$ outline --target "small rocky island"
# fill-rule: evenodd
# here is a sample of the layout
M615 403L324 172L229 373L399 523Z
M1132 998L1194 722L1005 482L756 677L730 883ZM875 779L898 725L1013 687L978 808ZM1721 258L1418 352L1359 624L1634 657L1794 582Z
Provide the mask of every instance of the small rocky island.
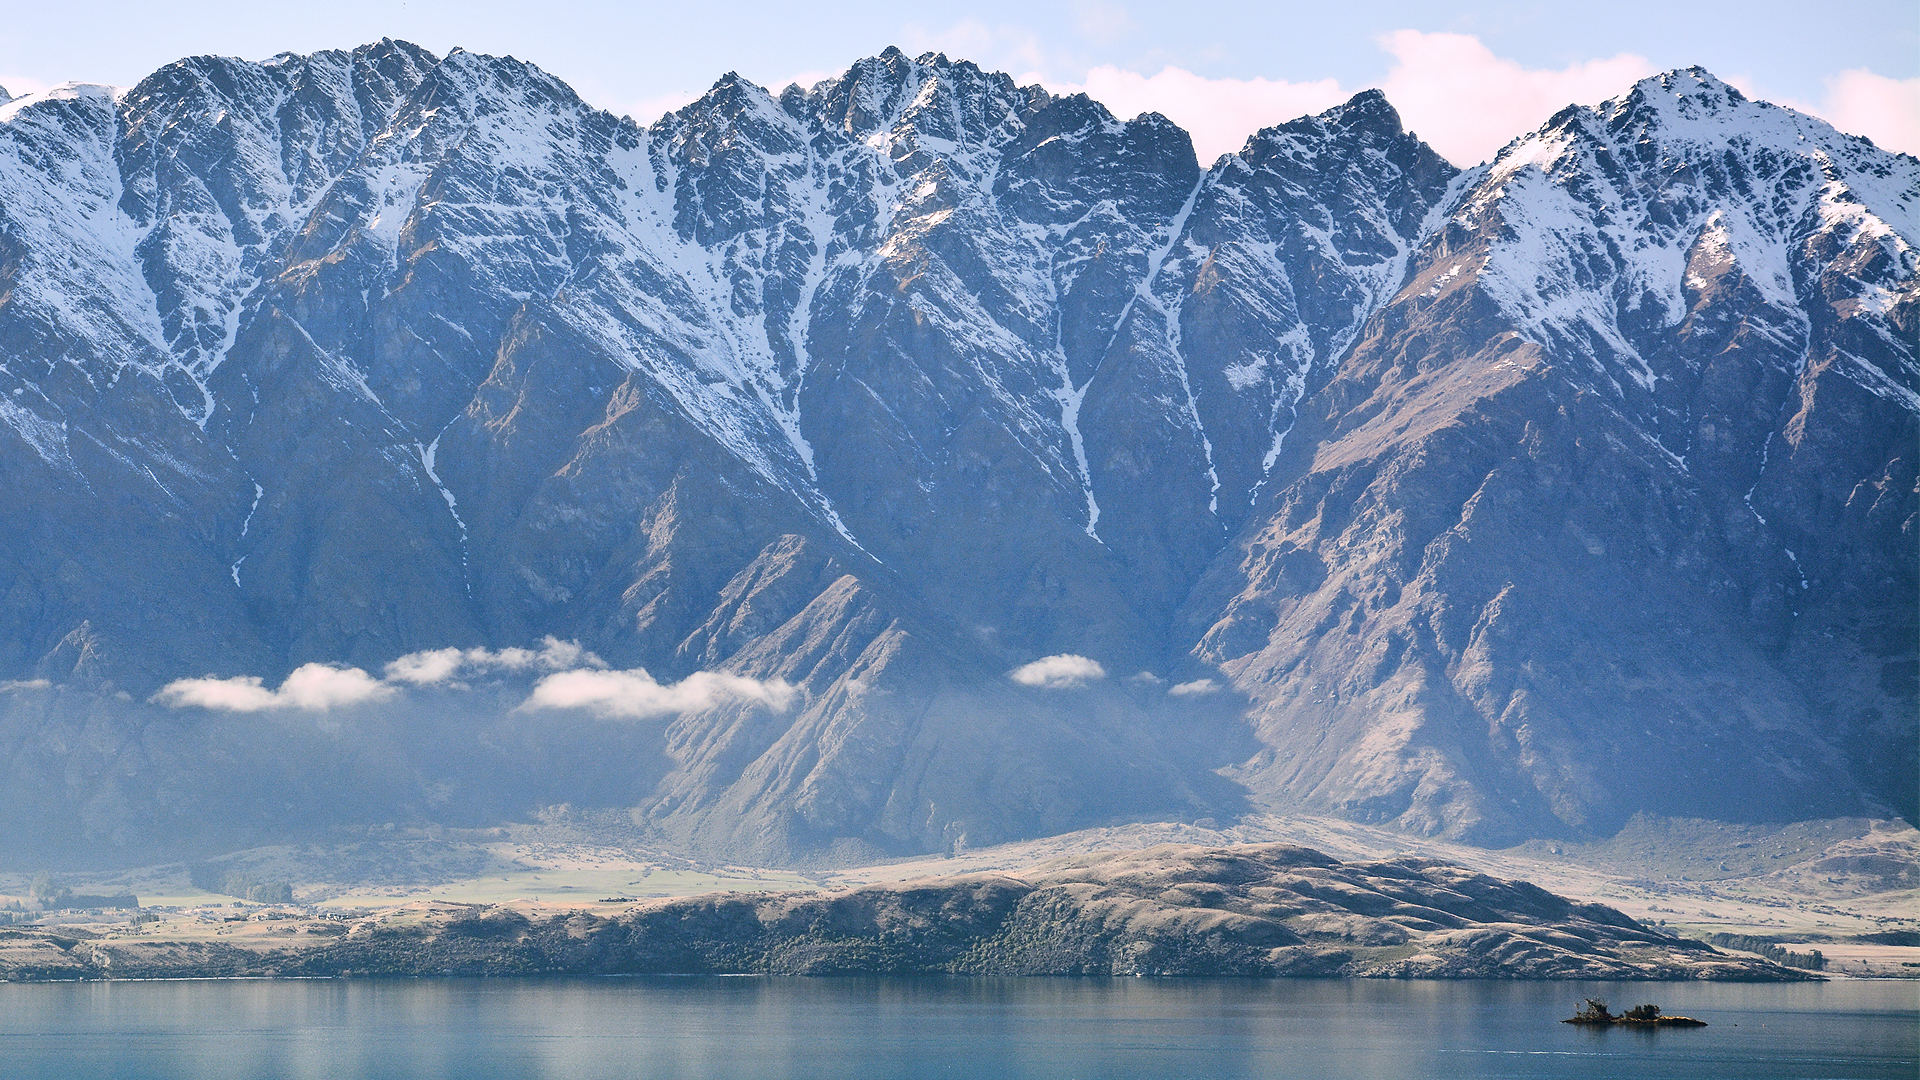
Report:
M354 919L311 914L262 926L263 936L188 937L134 927L126 933L23 927L0 931L0 979L619 974L943 974L1797 981L1820 976L1659 932L1605 905L1577 903L1538 887L1419 857L1346 863L1302 846L1262 844L1226 847L1172 845L1066 858L1015 874L981 873L821 891L710 894L636 901L623 908L593 911L528 904L480 905L428 902Z
M1618 1015L1612 1013L1604 1001L1588 998L1584 1009L1562 1023L1589 1026L1606 1026L1621 1025L1651 1027L1663 1026L1682 1027L1705 1027L1707 1022L1684 1016L1663 1015L1658 1005L1643 1004Z

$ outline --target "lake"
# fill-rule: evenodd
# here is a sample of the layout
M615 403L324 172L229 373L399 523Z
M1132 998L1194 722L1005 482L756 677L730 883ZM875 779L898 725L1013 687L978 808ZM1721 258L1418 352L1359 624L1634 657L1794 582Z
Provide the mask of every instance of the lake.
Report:
M1204 979L647 977L631 978L134 982L0 985L0 1074L10 1078L532 1078L865 1077L1096 1078L1670 1078L1900 1078L1920 1075L1920 983L1852 981L1797 985L1448 982ZM1586 1029L1560 1024L1589 995L1620 1009L1644 1001L1710 1022L1704 1029Z

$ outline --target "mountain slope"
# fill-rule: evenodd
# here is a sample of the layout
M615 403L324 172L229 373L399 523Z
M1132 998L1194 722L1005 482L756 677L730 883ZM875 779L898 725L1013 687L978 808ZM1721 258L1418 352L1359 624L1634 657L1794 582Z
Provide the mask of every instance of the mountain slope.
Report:
M1271 497L1269 518L1214 567L1189 612L1205 628L1200 647L1258 701L1262 737L1274 750L1248 770L1256 788L1418 828L1502 841L1552 821L1572 830L1611 832L1626 806L1699 818L1835 811L1864 786L1911 806L1915 573L1915 252L1920 187L1913 162L1740 94L1697 69L1649 80L1596 109L1568 109L1476 171L1413 261L1410 276L1327 385L1304 405L1288 462L1298 478Z
M87 978L328 977L347 973L388 975L627 974L706 974L1241 975L1312 977L1795 981L1817 976L1662 933L1604 905L1576 903L1526 882L1501 879L1428 859L1344 863L1307 848L1267 843L1228 848L1163 845L1138 852L1061 861L1023 874L945 876L823 892L719 893L640 902L621 909L522 912L509 905L417 905L406 920L357 920L348 928L320 923L297 945L287 937L183 942L166 940L166 931L75 948L76 940L37 928L11 932L0 952L0 970L12 981Z
M180 61L124 93L80 86L0 104L0 491L19 526L0 539L0 677L51 683L6 689L21 807L93 806L68 831L134 844L241 790L179 748L220 728L212 716L138 704L181 676L282 676L308 662L379 669L405 653L576 641L616 668L791 688L791 695L698 700L614 732L534 724L497 685L474 720L427 722L454 703L390 684L378 753L335 733L337 753L384 778L353 797L287 799L261 826L524 813L548 801L628 808L635 827L674 842L757 857L936 850L1143 816L1195 817L1298 802L1480 840L1608 831L1635 811L1753 816L1756 777L1801 813L1910 800L1914 709L1915 163L1683 71L1594 109L1572 109L1463 174L1406 131L1379 93L1266 131L1204 170L1182 131L1155 115L1128 120L944 57L883 52L818 85L772 95L735 76L647 129L596 110L530 64L386 41L341 54ZM1111 678L1018 683L1009 671L1053 655L1092 658ZM298 722L247 760L310 753ZM589 746L619 747L627 763L568 772Z

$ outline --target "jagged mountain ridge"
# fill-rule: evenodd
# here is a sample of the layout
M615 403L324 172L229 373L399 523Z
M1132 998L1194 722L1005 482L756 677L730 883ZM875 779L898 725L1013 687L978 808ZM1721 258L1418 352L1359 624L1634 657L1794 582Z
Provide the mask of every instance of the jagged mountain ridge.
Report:
M1571 108L1467 177L1456 208L1415 259L1408 280L1307 413L1289 488L1269 524L1199 592L1211 604L1239 588L1200 646L1267 702L1269 722L1332 732L1301 759L1258 761L1259 786L1302 787L1348 811L1430 828L1537 814L1592 828L1601 789L1674 814L1739 815L1760 802L1830 806L1838 760L1889 794L1911 787L1915 408L1913 212L1920 203L1912 162L1735 91L1697 69L1646 81L1597 109ZM1829 744L1827 766L1780 769L1816 740ZM1364 489L1328 522L1327 491ZM1780 723L1800 699L1817 724ZM1756 800L1755 776L1776 786Z
M659 733L663 762L634 766L640 818L673 838L766 854L851 843L908 851L1058 829L1099 817L1230 810L1235 799L1298 800L1480 837L1598 828L1663 796L1576 739L1618 673L1559 677L1558 692L1517 687L1516 676L1565 660L1567 626L1525 627L1517 649L1463 648L1458 632L1553 595L1558 567L1511 542L1479 556L1424 550L1484 512L1532 431L1580 401L1559 465L1625 478L1601 517L1650 517L1687 541L1634 566L1676 597L1625 619L1630 634L1737 614L1743 624L1697 652L1759 697L1710 730L1741 749L1704 788L1730 814L1754 775L1784 775L1845 800L1886 792L1913 740L1899 720L1913 596L1913 164L1689 73L1673 73L1597 110L1570 110L1484 167L1461 174L1406 132L1379 94L1267 131L1204 171L1178 128L1153 115L1122 124L1086 98L1057 98L944 57L884 53L819 86L772 95L735 77L648 129L597 111L530 64L385 42L349 53L179 62L123 95L80 87L5 105L0 322L9 505L32 507L6 557L8 671L144 694L182 673L280 673L309 660L377 666L419 647L525 644L549 632L667 676L718 668L802 687L790 714L732 705L679 718ZM1011 687L1006 669L1053 652L1093 656L1114 671L1232 681L1234 697L1176 703L1144 682L1049 696ZM1672 149L1744 142L1719 188L1678 200ZM1600 574L1564 622L1588 637L1619 629ZM1547 513L1584 552L1601 543L1574 496ZM1818 599L1843 645L1780 625ZM1319 676L1335 671L1364 706L1327 710ZM1837 689L1806 674L1838 657L1857 675ZM1777 435L1801 466L1755 470ZM1437 470L1434 452L1458 441L1477 452ZM1825 189L1793 145L1812 134ZM1251 726L1218 715L1229 700L1250 704ZM1852 540L1849 512L1879 529Z

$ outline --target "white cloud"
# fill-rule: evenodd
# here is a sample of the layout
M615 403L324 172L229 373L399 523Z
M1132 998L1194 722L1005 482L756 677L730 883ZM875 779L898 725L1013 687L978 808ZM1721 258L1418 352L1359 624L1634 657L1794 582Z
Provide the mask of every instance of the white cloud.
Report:
M224 679L205 678L175 680L161 689L149 700L175 708L190 706L223 711L256 712L278 707L279 703L274 692L265 689L260 676L240 676Z
M360 669L314 663L297 668L277 689L268 689L259 676L183 679L167 684L150 700L175 708L189 706L235 713L293 709L319 712L391 698L401 685L465 689L458 676L494 672L545 672L520 709L585 709L604 717L640 717L690 711L729 701L755 702L784 712L799 691L782 680L761 681L725 673L699 672L676 684L661 684L644 670L608 671L604 661L578 644L548 636L540 649L447 648L409 653L386 665L385 679L377 679Z
M1209 695L1219 692L1221 686L1209 677L1177 684L1169 689L1168 694L1175 696L1202 696Z
M1444 156L1465 166L1488 158L1510 139L1535 129L1561 107L1574 103L1592 104L1624 92L1633 82L1656 72L1651 62L1632 53L1585 61L1560 69L1531 69L1496 55L1472 35L1398 30L1381 38L1379 44L1395 61L1382 86L1407 125ZM1109 65L1092 68L1080 83L1047 81L1048 88L1058 93L1086 92L1122 118L1157 110L1190 131L1202 164L1242 147L1247 137L1259 129L1322 111L1349 99L1355 91L1330 78L1308 82L1255 79L1209 78L1172 66L1151 76Z
M294 670L277 690L267 690L259 676L243 676L224 679L206 678L176 680L167 684L150 700L176 708L190 706L219 711L246 712L287 709L321 712L335 708L379 701L392 696L395 690L358 668L344 668L311 662Z
M623 670L575 670L559 672L542 677L520 709L584 709L602 717L638 718L694 711L730 700L765 705L777 711L785 711L798 690L782 680L762 681L724 673L697 672L676 684L661 684L643 669Z
M1594 104L1625 92L1633 83L1657 72L1645 57L1627 53L1576 63L1560 70L1526 69L1516 61L1498 57L1472 35L1401 30L1385 35L1379 42L1396 60L1382 87L1408 127L1454 163L1465 166L1489 159L1505 143L1540 126L1550 116L1568 104Z
M1201 164L1209 164L1221 155L1240 150L1249 135L1257 130L1329 108L1348 96L1334 79L1297 83L1264 79L1210 79L1171 65L1151 77L1109 65L1088 70L1083 83L1049 85L1054 93L1086 93L1124 120L1148 112L1159 112L1190 132Z
M464 673L474 674L496 671L523 672L532 670L559 671L577 667L605 668L605 662L575 642L546 636L540 650L509 648L496 651L476 647L464 650L452 647L407 654L387 664L384 671L387 681L424 685L441 685Z
M1009 672L1009 678L1022 685L1047 689L1072 689L1106 677L1106 672L1102 665L1087 657L1071 654L1058 654L1040 659L1018 667Z
M1880 75L1865 69L1850 69L1826 81L1827 93L1823 107L1813 111L1842 131L1866 136L1885 149L1920 155L1920 78L1896 79Z
M394 691L358 668L340 668L324 664L313 663L301 666L289 675L277 692L278 696L291 707L313 711L325 711L335 707L380 700L392 696Z
M0 691L43 690L51 687L50 681L46 679L32 679L28 680L18 680L0 681Z
M400 657L386 665L385 674L388 679L420 685L435 685L451 679L466 662L466 651L450 647L441 649L411 653Z

